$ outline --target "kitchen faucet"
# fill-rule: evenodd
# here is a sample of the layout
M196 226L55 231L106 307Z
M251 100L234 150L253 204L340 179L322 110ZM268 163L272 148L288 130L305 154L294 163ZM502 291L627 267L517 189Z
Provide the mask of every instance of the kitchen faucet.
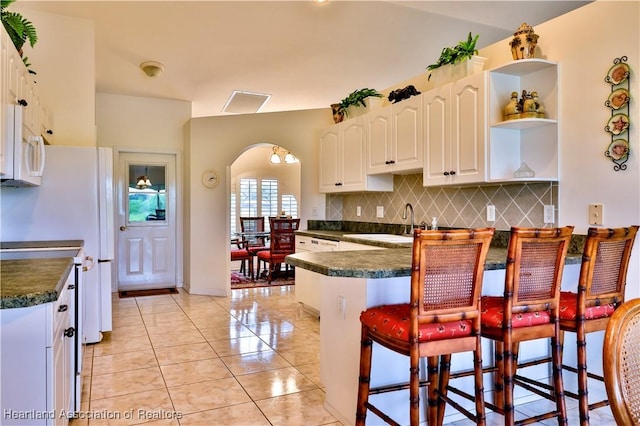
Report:
M405 220L407 219L407 210L411 211L410 212L411 227L410 232L406 232L406 223L405 226L405 234L412 233L414 228L414 211L413 207L411 203L407 203L404 208L404 210L402 218Z

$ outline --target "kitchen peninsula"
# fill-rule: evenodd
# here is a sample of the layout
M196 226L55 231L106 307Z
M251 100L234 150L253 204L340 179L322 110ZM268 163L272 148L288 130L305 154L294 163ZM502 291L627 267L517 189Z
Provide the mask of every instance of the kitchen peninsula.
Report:
M384 304L408 302L410 290L411 258L411 244L397 244L371 241L381 250L366 250L319 252L300 252L287 257L285 262L296 267L296 292L300 281L304 280L306 285L313 285L319 296L320 325L320 379L326 390L325 407L344 424L354 424L358 381L360 341L360 328L359 315L365 308ZM507 231L498 231L487 258L483 284L483 295L502 295L505 275ZM372 364L372 386L399 383L406 379L408 366L406 358L393 352L376 347ZM409 423L407 404L408 390L389 394L372 396L371 401L404 425ZM563 278L565 290L575 287L580 267L581 255L571 248L566 260ZM352 242L357 241L347 232L334 230L298 231L298 235ZM541 345L534 341L522 343L521 352L526 357L537 358L547 355L547 345ZM472 364L471 353L453 355L452 371L469 369ZM486 340L483 344L483 358L487 366L493 361L493 348ZM455 410L449 409L444 422L454 421L460 418ZM532 372L543 377L549 376L545 365ZM473 381L471 376L462 386L472 391ZM485 378L485 391L491 392L492 384ZM572 247L581 247L579 239L573 242ZM460 401L465 407L470 408L468 401ZM372 413L370 421L375 423L376 417Z
M2 278L0 289L0 356L2 360L0 387L3 391L0 400L3 410L2 425L40 425L67 424L69 417L80 408L83 343L82 339L83 321L83 286L81 279L84 240L65 240L61 241L4 242L0 244L0 267Z

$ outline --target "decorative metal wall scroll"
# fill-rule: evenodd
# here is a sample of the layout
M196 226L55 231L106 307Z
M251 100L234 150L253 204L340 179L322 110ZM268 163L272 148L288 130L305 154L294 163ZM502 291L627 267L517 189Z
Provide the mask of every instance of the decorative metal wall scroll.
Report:
M611 135L611 140L607 149L605 152L605 156L610 158L614 164L614 171L626 170L626 163L630 154L629 137L630 120L629 117L629 107L630 101L629 84L630 68L627 63L627 55L613 60L614 64L609 70L605 78L605 82L611 85L611 93L604 105L610 109L611 115L605 127L605 131Z

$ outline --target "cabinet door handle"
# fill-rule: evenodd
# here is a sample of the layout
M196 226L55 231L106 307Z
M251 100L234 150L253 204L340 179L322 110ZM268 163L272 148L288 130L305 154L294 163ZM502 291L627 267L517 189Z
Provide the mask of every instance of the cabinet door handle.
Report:
M28 102L24 99L20 99L17 101L18 105L25 107L28 106Z
M446 172L443 172L444 177L445 176L449 176L449 172L448 171L444 171Z
M46 133L50 135L53 135L53 131L49 129L50 130L46 130Z
M453 169L451 172L450 170L450 175L455 175L456 173Z
M72 284L67 287L69 290L73 290L77 287L76 286Z
M66 329L65 328L64 335L67 337L73 337L75 333L75 329L74 327L70 327Z
M66 305L62 305L60 307L59 305L58 312L64 312L68 310L68 305L64 304Z
M337 182L336 184L335 182L335 186L342 186L342 183L341 182Z
M391 160L387 163L390 164L395 164L395 161L393 160Z

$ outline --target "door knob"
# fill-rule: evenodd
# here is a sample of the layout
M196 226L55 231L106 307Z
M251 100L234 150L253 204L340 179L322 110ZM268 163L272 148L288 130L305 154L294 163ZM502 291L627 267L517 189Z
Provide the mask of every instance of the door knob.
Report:
M126 226L120 226L120 231L125 231L126 230Z

